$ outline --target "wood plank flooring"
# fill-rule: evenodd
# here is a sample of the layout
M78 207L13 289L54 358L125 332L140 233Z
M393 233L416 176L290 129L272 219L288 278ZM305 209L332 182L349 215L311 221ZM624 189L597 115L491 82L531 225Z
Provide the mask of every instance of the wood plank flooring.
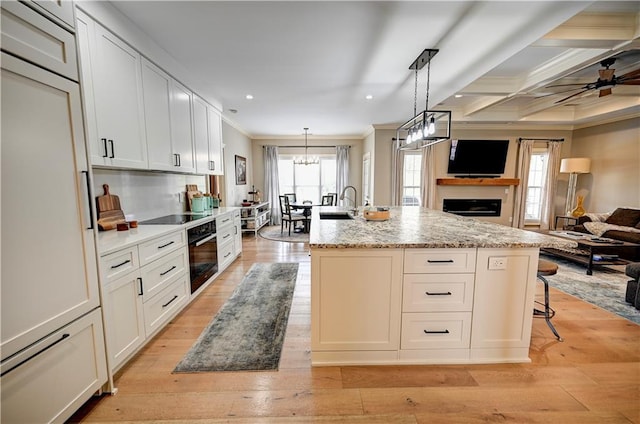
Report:
M640 423L640 326L552 288L551 302L557 313L552 321L566 342L558 343L542 318L534 318L529 364L442 366L402 366L310 367L310 258L304 244L275 242L252 236L244 236L244 253L212 284L136 355L115 377L118 394L93 398L68 421L92 423L124 422L213 423L478 423ZM171 374L173 369L237 285L254 262L299 262L300 267L279 370L266 372L220 372L189 374ZM542 284L538 284L538 300L542 299Z

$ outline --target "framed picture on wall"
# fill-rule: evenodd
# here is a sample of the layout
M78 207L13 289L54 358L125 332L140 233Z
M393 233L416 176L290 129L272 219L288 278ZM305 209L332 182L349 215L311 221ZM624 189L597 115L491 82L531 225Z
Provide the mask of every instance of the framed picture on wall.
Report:
M236 181L236 185L246 185L246 158L235 154L235 165Z

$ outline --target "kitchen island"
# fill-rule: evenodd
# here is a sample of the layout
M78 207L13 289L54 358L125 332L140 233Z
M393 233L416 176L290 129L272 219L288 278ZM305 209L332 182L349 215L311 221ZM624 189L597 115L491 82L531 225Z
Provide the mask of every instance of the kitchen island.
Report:
M564 248L575 247L575 242L419 207L391 207L388 221L367 221L360 215L350 219L332 219L330 213L340 211L335 207L320 207L313 210L310 238L311 261L312 365L500 363L529 361L529 350L539 248L543 247Z

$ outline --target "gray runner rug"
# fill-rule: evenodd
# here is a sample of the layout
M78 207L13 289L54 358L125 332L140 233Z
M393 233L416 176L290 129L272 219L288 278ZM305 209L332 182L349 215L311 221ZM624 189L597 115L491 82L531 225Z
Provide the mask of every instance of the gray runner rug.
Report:
M237 371L248 370L277 370L279 362L295 285L298 267L298 263L255 263L232 294L173 371L178 372Z

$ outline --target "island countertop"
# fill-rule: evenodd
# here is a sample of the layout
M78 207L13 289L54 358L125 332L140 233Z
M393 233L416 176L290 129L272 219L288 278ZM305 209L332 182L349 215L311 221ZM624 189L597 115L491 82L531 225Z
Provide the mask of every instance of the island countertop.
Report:
M542 234L434 210L414 206L390 207L390 219L386 221L368 221L363 218L361 209L353 219L319 219L320 212L347 210L343 207L313 207L310 237L310 248L473 248L577 248L576 242Z

